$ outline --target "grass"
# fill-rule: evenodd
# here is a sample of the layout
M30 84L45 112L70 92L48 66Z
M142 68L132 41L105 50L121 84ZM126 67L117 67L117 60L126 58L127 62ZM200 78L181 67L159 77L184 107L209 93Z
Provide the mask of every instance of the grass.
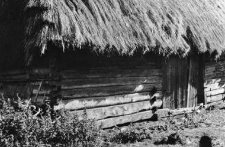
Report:
M221 128L225 128L225 110L216 107L211 110L202 109L201 112L193 112L190 114L184 114L179 117L171 116L154 122L148 121L130 124L129 126L118 127L108 130L101 130L96 127L94 120L87 119L86 115L84 115L82 120L79 120L77 115L71 115L68 111L62 110L57 112L53 111L48 106L46 110L42 110L33 106L28 103L25 103L19 100L16 102L9 102L3 98L0 102L1 106L0 113L0 147L16 147L41 146L45 147L58 146L92 147L111 147L136 145L139 146L185 146L191 143L195 146L199 141L202 136L209 137L215 146L223 144L223 137L225 137Z

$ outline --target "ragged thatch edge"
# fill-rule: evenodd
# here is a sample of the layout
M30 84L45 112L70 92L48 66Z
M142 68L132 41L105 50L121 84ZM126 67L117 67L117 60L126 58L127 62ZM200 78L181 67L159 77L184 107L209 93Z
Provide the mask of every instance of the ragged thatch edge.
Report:
M25 36L24 40L26 53L30 54L34 48L39 48L43 54L47 50L49 41L58 43L63 49L70 48L80 48L87 44L91 44L91 49L97 52L109 52L113 49L118 51L118 53L132 55L136 50L141 48L143 53L153 51L168 56L171 54L178 54L182 56L186 56L192 47L197 47L199 52L216 52L220 54L224 51L225 45L225 0L191 0L187 1L183 0L109 0L59 0L24 0L23 18L25 26L24 30ZM0 16L4 14L0 12Z

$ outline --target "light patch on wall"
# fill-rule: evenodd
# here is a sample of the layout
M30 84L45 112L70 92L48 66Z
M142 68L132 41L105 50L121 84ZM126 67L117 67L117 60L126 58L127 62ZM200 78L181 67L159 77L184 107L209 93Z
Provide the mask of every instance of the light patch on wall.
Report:
M134 92L138 92L142 90L143 90L144 86L142 85L137 86L134 90Z

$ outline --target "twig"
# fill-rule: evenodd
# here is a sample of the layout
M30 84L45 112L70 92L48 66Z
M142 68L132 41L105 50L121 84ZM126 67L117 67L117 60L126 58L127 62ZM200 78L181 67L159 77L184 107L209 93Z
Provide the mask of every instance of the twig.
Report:
M35 103L37 103L37 99L42 86L43 80L42 80L39 86L38 91L35 97Z

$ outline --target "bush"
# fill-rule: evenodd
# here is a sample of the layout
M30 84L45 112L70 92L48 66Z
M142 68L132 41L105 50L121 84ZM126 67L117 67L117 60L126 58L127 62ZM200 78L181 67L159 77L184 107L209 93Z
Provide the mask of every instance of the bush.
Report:
M18 101L18 106L24 106L22 107L12 107L12 105L4 100L2 100L3 105L0 111L0 147L8 146L7 147L13 146L17 147L26 146L45 146L49 147L54 146L66 146L87 147L98 146L99 131L95 126L94 120L88 120L85 116L83 120L79 120L77 115L72 115L68 112L64 110L58 112L54 112L56 115L53 120L50 113L46 113L46 115L42 116L42 110L38 109L37 110L31 105L23 105L21 101Z

